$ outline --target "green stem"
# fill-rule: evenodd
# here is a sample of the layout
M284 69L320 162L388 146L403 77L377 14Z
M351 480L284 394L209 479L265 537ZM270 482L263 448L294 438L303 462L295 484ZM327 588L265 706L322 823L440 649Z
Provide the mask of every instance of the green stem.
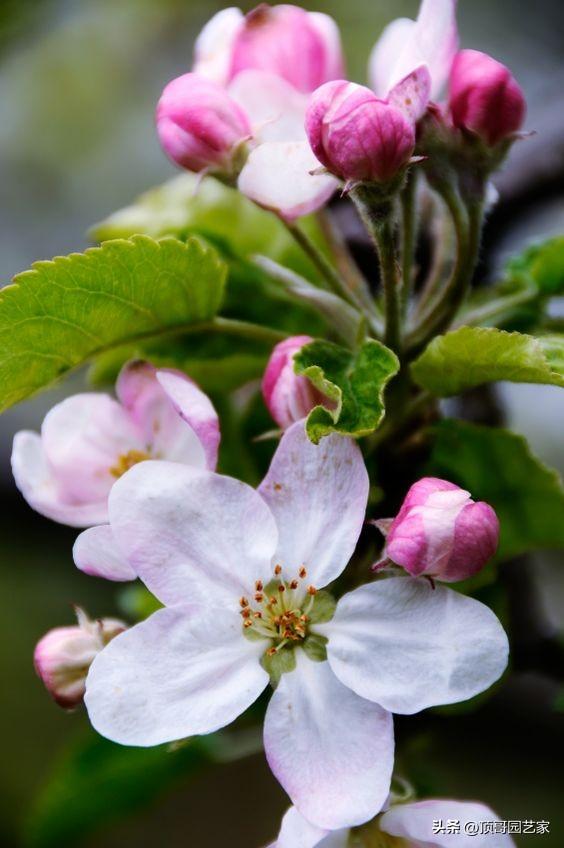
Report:
M385 314L384 342L398 354L401 349L401 326L402 322L401 305L401 281L396 252L393 221L393 203L387 198L379 197L377 193L373 193L369 185L360 185L351 192L351 196L372 239L379 256L382 287L384 292Z
M417 355L435 335L439 334L449 327L463 303L471 283L478 258L483 217L483 193L479 192L466 200L466 204L463 204L458 193L450 186L443 195L451 212L457 235L457 257L454 271L439 300L431 306L428 312L422 316L420 322L408 339L408 348L411 356Z
M280 218L288 231L303 251L308 257L320 275L327 288L338 294L342 294L343 288L343 284L338 274L322 252L297 224L291 223Z
M414 262L417 233L416 218L416 206L417 174L415 170L408 174L406 184L401 195L402 219L402 243L401 248L402 284L401 301L402 313L405 317L414 281Z
M498 298L466 312L461 314L456 322L453 326L454 329L463 326L473 325L474 326L482 324L487 321L496 323L496 319L504 317L509 312L514 309L532 302L538 298L538 289L531 288L511 295Z
M319 211L316 216L325 239L330 247L343 282L354 303L365 315L372 329L380 336L383 332L383 324L382 317L378 310L367 282L351 254L342 233L336 224L330 210L326 208Z

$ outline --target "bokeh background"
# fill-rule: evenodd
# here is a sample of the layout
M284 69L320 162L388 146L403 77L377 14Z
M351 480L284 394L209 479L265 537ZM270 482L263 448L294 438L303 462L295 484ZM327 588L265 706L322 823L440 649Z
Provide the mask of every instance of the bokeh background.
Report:
M153 107L165 82L188 69L194 36L221 4L205 0L0 0L0 285L36 260L86 247L88 226L174 173L160 150L153 129ZM83 845L75 830L52 841L32 834L38 801L55 768L64 781L68 752L88 731L83 713L65 714L51 703L34 674L31 659L35 641L50 627L71 622L70 603L82 602L93 615L118 614L113 588L76 572L70 554L74 533L34 514L16 492L8 465L13 432L39 425L46 410L59 398L84 385L80 373L64 385L10 411L0 419L0 845ZM487 801L506 819L549 819L551 835L521 837L520 845L564 846L563 778L564 672L548 664L544 671L526 669L516 673L482 709L465 716L435 715L420 725L412 718L403 756L417 781L428 793ZM502 201L489 221L483 270L492 276L506 257L527 241L564 231L564 5L558 0L461 0L459 18L463 44L485 50L510 65L526 91L530 107L527 128L538 130L535 137L517 145L498 183ZM98 792L103 800L98 830L83 843L92 846L261 846L275 834L286 800L259 754L191 777L182 771L156 796L150 787L137 812L112 823L112 793L117 790L111 773L103 773L85 794ZM503 386L498 391L511 427L528 436L537 455L564 471L564 396L559 389L536 386ZM364 82L366 56L385 22L394 16L416 13L416 0L318 0L312 7L336 16L341 26L352 78ZM563 633L564 565L562 554L544 554L527 562L524 589L531 601L524 614L541 615L548 631ZM84 799L79 776L76 796L62 794L61 815L80 818ZM96 751L82 766L96 770ZM117 761L116 772L129 766Z

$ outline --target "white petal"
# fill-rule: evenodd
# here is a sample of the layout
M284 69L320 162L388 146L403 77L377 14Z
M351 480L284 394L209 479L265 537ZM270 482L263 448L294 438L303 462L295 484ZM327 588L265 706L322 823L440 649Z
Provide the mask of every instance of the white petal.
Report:
M311 171L319 167L319 163L306 141L289 142L265 142L252 150L240 174L238 184L239 190L248 197L265 208L278 212L289 221L317 210L327 202L339 183L330 175L311 175Z
M229 77L232 54L232 46L244 19L243 13L238 8L230 7L220 11L212 17L204 27L198 36L195 43L193 71L222 85L226 84Z
M429 845L435 848L513 848L514 842L508 834L465 834L466 822L474 823L499 821L499 817L488 807L482 803L458 801L449 799L434 799L394 806L381 817L380 824L381 830L394 836L406 838L415 844ZM460 821L460 834L433 834L433 820L441 820L446 823L448 819Z
M431 706L463 701L487 689L501 676L507 664L508 644L506 635L496 616L483 604L443 586L432 587L424 578L396 577L381 580L359 588L340 599L333 620L325 625L317 625L316 629L328 637L328 660L339 679L360 695L381 705L393 712L411 714Z
M456 19L456 12L457 0L422 0L420 9L413 35L413 48L415 54L415 45L429 69L432 81L431 96L435 99L439 96L447 81L451 68L452 62L457 51L459 42ZM420 63L416 62L414 66Z
M195 467L206 467L210 470L216 470L218 450L220 439L219 419L216 410L207 395L194 383L184 375L179 372L169 369L161 369L156 372L156 378L177 413L190 430L196 434L203 450L204 456L200 459L201 450L197 452L198 456L185 457L183 452L187 449L192 450L192 446L187 444L181 437L177 442L177 453L179 447L182 452L181 457L173 456L169 447L166 454L167 458L176 461L183 461Z
M239 596L254 592L255 580L268 581L272 575L272 558L277 542L276 524L268 507L255 490L240 481L176 463L149 461L133 467L114 486L109 500L110 522L118 544L134 570L152 592L166 605L198 600L237 607Z
M80 570L89 575L115 581L125 581L134 580L137 575L117 547L110 525L105 524L88 529L81 533L76 540L73 549L73 557L75 564Z
M69 499L73 498L79 503L89 503L107 497L116 478L111 469L119 464L119 458L133 450L143 452L146 447L140 432L123 407L108 395L99 393L84 393L72 396L53 407L47 414L42 424L41 435L45 454L60 487Z
M55 521L74 527L86 527L107 521L107 497L91 502L77 502L63 498L57 481L44 453L41 437L36 433L29 431L20 431L14 438L11 461L13 474L18 488L31 507L41 514Z
M269 848L347 848L350 828L331 831L317 827L306 820L295 807L291 807L282 819L281 828L276 842L272 844Z
M390 90L388 101L402 111L410 121L416 122L422 117L426 110L429 102L431 87L431 78L427 66L423 65L413 71Z
M291 426L284 434L265 478L258 489L274 514L279 532L279 544L275 559L283 566L284 575L291 579L303 564L307 568L307 581L319 589L332 581L343 571L353 553L364 522L369 486L369 481L360 449L352 439L333 434L321 440L320 445L315 445L307 438L304 422L300 421Z
M239 73L228 88L229 94L244 110L249 118L255 136L260 142L271 141L305 141L305 114L308 100L308 96L299 92L286 81L272 73L258 70L247 70Z
M393 764L393 728L391 715L377 706L357 696L339 682L326 662L312 662L298 649L296 670L283 675L267 709L264 732L265 750L270 767L302 815L310 822L320 828L335 830L368 821L382 808L388 794Z
M178 606L159 610L146 620L117 637L96 657L87 677L85 703L93 726L102 735L120 744L142 746L150 746L199 734L206 734L227 725L252 704L266 686L269 677L259 664L259 655L264 646L243 637L239 615L226 610L219 612L213 608Z
M413 30L416 22L407 18L399 18L394 20L385 27L373 48L369 60L369 75L370 85L378 97L386 98L391 89L402 77L398 77L394 70L398 57L402 55L406 44L410 43Z

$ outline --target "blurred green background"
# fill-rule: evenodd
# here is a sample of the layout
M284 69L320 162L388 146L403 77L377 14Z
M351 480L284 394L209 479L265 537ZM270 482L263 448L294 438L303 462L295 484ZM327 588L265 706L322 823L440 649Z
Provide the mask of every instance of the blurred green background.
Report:
M86 247L86 228L148 187L174 175L159 147L153 129L153 110L163 84L189 67L194 36L221 4L204 0L1 0L0 5L0 283L36 260ZM29 836L37 799L57 760L88 728L83 712L66 715L51 703L34 674L31 660L34 643L48 628L71 622L70 603L81 602L92 615L116 614L114 587L78 574L71 561L71 548L75 533L33 514L12 484L9 463L12 434L23 427L38 427L46 410L59 398L84 385L80 374L60 388L11 410L0 419L0 530L1 534L0 697L0 845L22 845L25 832L30 846L79 844L76 836ZM564 846L562 758L564 717L553 707L559 696L564 711L564 668L558 679L533 670L513 675L481 711L463 716L429 716L399 721L401 763L428 794L479 799L491 804L503 818L550 820L551 835L521 837L520 845ZM502 203L490 222L486 245L486 271L492 275L506 256L534 237L564 232L564 8L560 0L461 0L459 18L463 44L487 51L511 66L526 91L530 106L527 128L539 130L536 138L518 145L498 182ZM115 793L127 791L113 782L116 773L126 777L129 764L118 762L88 790L77 776L75 796L63 787L56 816L79 817L89 793L100 795L99 828L84 844L95 846L262 846L274 835L287 802L260 755L206 771L196 779L175 775L170 790L122 821L108 823ZM557 388L510 386L498 390L513 428L529 436L537 454L563 471L563 396ZM384 23L394 16L416 13L415 0L316 2L312 8L332 14L341 23L351 77L364 82L366 56ZM564 565L561 554L534 557L531 590L549 629L562 630L564 604ZM98 753L82 765L95 770ZM139 759L139 768L150 771L152 765Z

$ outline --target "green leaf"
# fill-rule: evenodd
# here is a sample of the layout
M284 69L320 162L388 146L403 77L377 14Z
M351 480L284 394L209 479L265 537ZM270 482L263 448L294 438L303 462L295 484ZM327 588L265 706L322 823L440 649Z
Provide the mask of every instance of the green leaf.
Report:
M131 748L118 745L91 733L76 742L64 755L30 813L27 822L25 845L29 848L58 848L63 845L79 845L86 841L89 836L112 822L138 810L146 809L147 805L180 780L196 774L216 759L217 739L213 736L195 738L172 752L167 746L148 748Z
M564 488L558 474L544 465L531 451L525 439L506 430L481 426L454 420L445 420L433 428L436 436L429 472L456 483L469 490L474 498L490 503L499 515L501 531L498 559L506 559L536 549L564 547Z
M209 321L219 309L223 293L225 268L214 250L193 239L186 243L170 238L158 242L143 235L127 240L116 240L78 254L56 258L52 261L35 263L32 269L17 276L13 284L0 291L0 411L46 386L70 370L99 354L124 343L134 343L159 334L183 330Z
M564 387L564 336L553 335L536 338L528 335L491 328L464 327L435 338L411 367L413 379L421 386L439 396L450 396L487 382L503 381L551 384Z
M97 241L127 237L140 233L159 238L168 234L183 238L190 234L199 234L211 240L223 239L240 258L264 252L271 258L312 279L317 279L317 273L277 216L259 207L239 192L222 184L213 178L207 177L202 180L193 174L183 174L143 194L131 205L114 213L91 229L90 236ZM300 227L323 249L325 243L315 217L300 219Z
M541 243L528 247L523 254L510 260L506 267L507 274L511 277L524 277L533 282L541 295L552 296L564 293L564 236L558 236Z
M387 383L399 371L399 363L395 353L379 342L369 339L364 342L358 350L353 352L330 342L316 341L304 346L294 358L296 374L305 376L335 405L332 409L322 406L315 407L310 413L307 420L307 433L312 442L317 443L325 436L332 432L357 437L368 435L378 427L384 416L383 394Z

